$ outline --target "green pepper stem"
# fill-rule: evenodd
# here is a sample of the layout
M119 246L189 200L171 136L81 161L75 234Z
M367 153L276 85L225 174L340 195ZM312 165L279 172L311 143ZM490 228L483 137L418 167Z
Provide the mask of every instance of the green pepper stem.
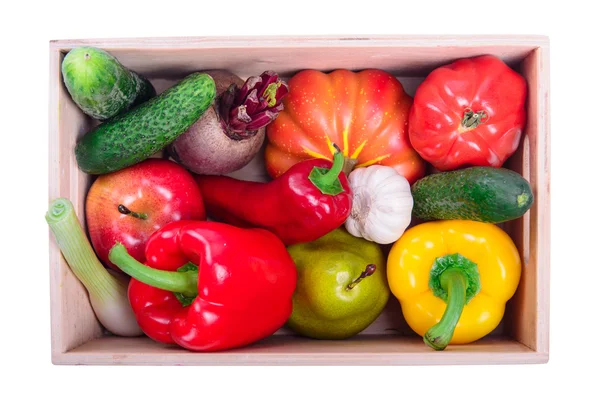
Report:
M336 144L332 144L336 151L333 158L333 164L330 170L326 174L322 175L321 180L320 178L321 183L325 186L330 186L338 179L339 175L342 171L344 164L344 157L339 148Z
M109 260L121 269L125 273L135 279L151 286L161 289L183 294L184 296L191 297L195 296L199 293L197 287L198 281L198 271L193 271L181 272L160 270L149 267L141 263L132 257L121 243L116 243L109 252Z
M340 149L336 144L332 144L336 151L333 158L333 166L328 170L325 168L314 167L309 176L309 179L323 194L336 195L345 191L344 190L339 180L339 176L343 169L344 165L345 159Z
M145 213L139 213L132 211L122 204L118 204L118 211L122 214L126 215L130 215L134 217L139 219L146 220L149 216Z
M441 286L448 294L447 307L439 323L430 328L424 335L424 342L435 350L442 350L446 348L452 338L455 329L467 301L467 278L462 270L457 268L448 268L441 274L440 279Z

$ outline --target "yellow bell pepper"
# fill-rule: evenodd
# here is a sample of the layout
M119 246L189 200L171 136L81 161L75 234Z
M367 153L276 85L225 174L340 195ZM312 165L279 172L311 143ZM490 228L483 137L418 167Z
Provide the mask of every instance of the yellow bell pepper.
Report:
M424 337L425 343L437 350L442 350L449 344L463 344L475 341L485 336L497 327L503 317L506 303L515 293L521 276L521 261L519 252L509 235L494 224L465 220L424 222L411 228L393 245L388 257L387 268L388 283L393 294L399 301L406 321L415 332Z

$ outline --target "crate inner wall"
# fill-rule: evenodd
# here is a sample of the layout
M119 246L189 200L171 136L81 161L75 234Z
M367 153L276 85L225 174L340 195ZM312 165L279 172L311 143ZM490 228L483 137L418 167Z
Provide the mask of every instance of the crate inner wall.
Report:
M299 70L310 68L328 71L338 68L353 69L380 68L392 73L399 79L408 93L413 96L417 86L432 69L459 58L485 54L498 55L528 80L528 121L519 149L504 165L522 174L531 182L536 200L532 208L523 218L501 225L511 236L520 250L523 263L523 274L517 294L508 302L506 313L500 326L478 344L500 351L508 349L513 342L535 352L547 353L546 306L548 288L539 286L547 279L548 258L537 246L550 243L542 220L543 212L549 212L546 155L543 150L548 146L546 121L543 114L547 106L547 93L540 93L547 67L546 57L540 46L512 44L467 45L450 47L442 51L436 46L381 46L360 43L349 47L344 43L328 46L312 45L286 47L261 45L260 41L251 46L230 44L169 47L135 47L109 41L100 47L114 54L125 66L146 75L160 92L191 72L212 69L227 69L244 78L271 68L287 79ZM84 289L71 272L50 239L50 262L53 358L96 344L97 348L107 352L111 349L144 349L151 353L154 348L180 353L177 349L156 344L145 338L130 339L110 337L97 322ZM85 197L93 178L78 170L72 149L75 142L96 124L77 109L62 83L60 62L69 49L80 44L76 42L58 42L51 45L50 64L51 78L50 103L50 177L49 198L66 197L73 201L80 220L85 227ZM401 352L410 352L413 347L419 348L424 345L404 321L398 301L392 296L383 314L355 339L349 341L365 351L398 347ZM254 346L252 351L270 353L275 349L292 351L290 344L309 342L282 328L276 336ZM326 352L344 349L341 343L313 344L315 351ZM260 163L260 155L253 163Z

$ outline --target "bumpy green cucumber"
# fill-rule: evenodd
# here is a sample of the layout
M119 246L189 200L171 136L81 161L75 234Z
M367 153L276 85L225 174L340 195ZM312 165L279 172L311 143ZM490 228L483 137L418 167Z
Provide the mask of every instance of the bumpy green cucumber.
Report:
M103 50L88 46L73 48L64 58L62 64L62 74L65 85L72 99L84 113L99 120L105 120L113 117L148 100L156 95L155 89L147 79L123 66L115 57Z
M79 168L88 174L102 174L122 169L142 161L167 146L199 119L211 105L216 95L216 86L212 77L204 73L193 73L159 95L136 107L105 122L86 134L76 146L75 153Z
M455 171L436 173L425 177L414 183L411 189L414 203L413 210L413 216L423 220L448 220L453 219L470 220L494 223L500 223L521 217L532 205L534 198L530 185L520 174L504 168L484 167L471 167Z

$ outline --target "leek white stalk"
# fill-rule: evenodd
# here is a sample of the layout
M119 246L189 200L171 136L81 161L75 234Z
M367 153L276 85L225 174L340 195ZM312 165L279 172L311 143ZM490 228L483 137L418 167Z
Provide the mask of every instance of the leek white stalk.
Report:
M51 202L49 209L45 217L47 222L64 257L72 271L85 287L88 293L91 305L100 323L110 332L119 336L139 336L143 333L137 322L127 296L128 277L109 272L101 263L97 257L77 217L72 204L68 199L58 198Z

